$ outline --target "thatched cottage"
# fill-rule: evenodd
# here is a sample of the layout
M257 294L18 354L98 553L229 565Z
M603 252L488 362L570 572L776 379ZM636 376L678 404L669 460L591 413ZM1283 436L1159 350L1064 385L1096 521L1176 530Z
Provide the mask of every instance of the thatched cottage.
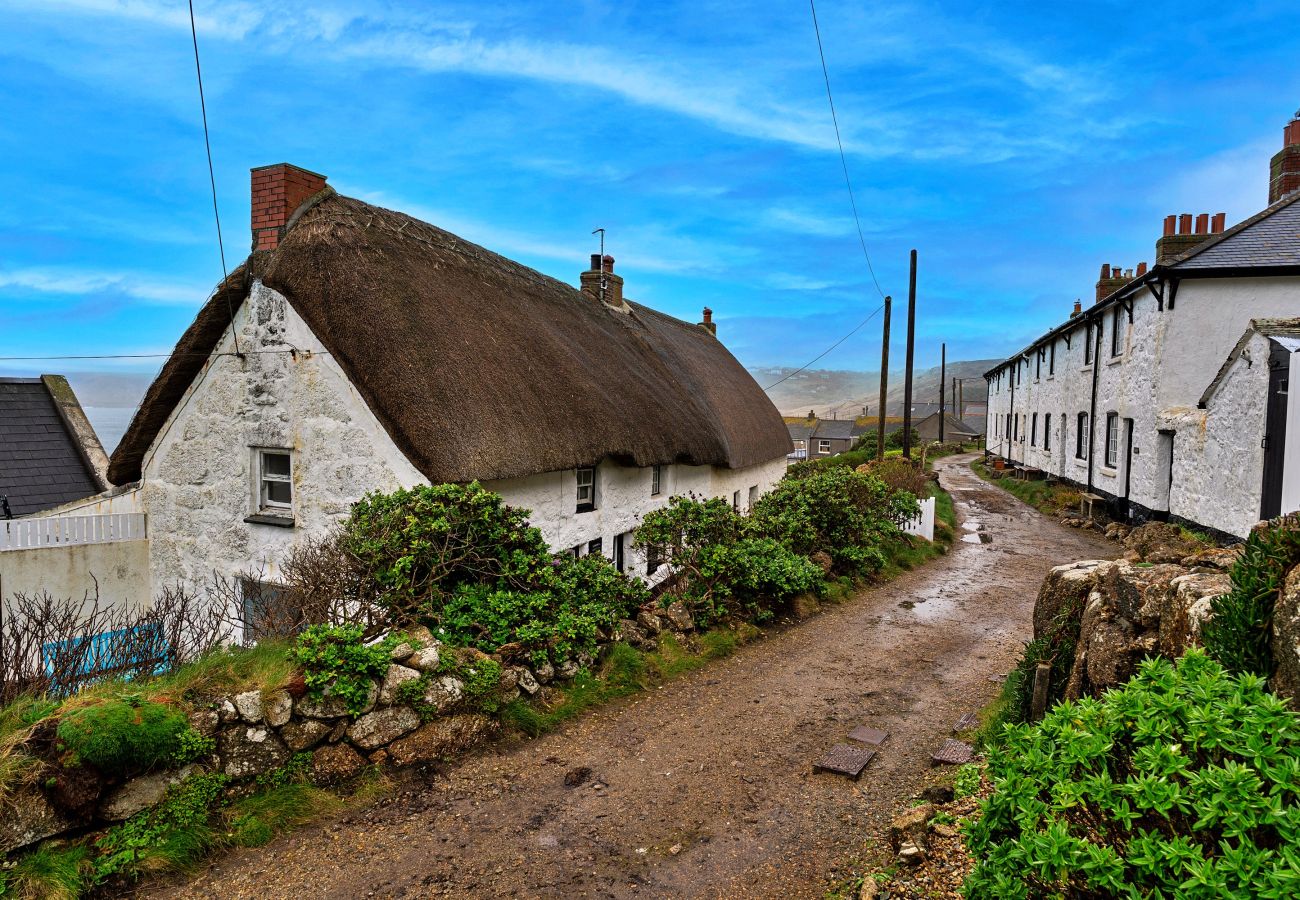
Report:
M644 514L680 493L726 497L743 509L780 479L791 444L781 417L758 385L718 339L708 309L701 324L687 323L626 299L611 257L594 256L577 289L412 217L336 194L323 177L284 163L252 170L253 253L215 290L158 375L110 462L108 476L119 494L103 502L148 513L152 580L202 582L216 572L231 576L259 566L273 582L276 562L293 542L327 531L365 492L428 483L479 481L526 509L557 552L603 553L624 569L646 576L649 565L631 549L630 535Z

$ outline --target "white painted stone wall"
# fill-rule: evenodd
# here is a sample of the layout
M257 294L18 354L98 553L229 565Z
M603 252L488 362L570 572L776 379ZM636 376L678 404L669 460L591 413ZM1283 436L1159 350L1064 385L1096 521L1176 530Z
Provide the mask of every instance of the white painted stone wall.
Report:
M148 543L145 539L4 551L0 552L0 600L8 600L18 593L35 594L47 591L57 599L69 598L78 600L87 595L94 596L97 589L101 607L134 610L148 603L152 598L152 586L149 574Z
M331 356L280 294L258 283L234 318L245 357L238 358L229 332L168 421L145 457L138 503L150 516L151 562L155 585L179 580L201 586L216 572L229 577L251 570L274 582L277 563L296 541L328 531L367 491L410 487L427 482L397 448ZM785 457L740 471L712 467L666 466L661 496L649 496L650 469L619 466L606 460L599 467L597 510L576 514L576 474L571 470L485 483L512 505L532 509L532 519L557 552L601 537L606 555L612 554L614 536L632 530L645 512L662 504L675 492L729 497L739 489L742 509L747 506L751 486L764 493L783 475ZM244 522L257 508L253 447L293 450L294 528ZM632 555L628 538L628 570L644 572L644 561Z
M1266 401L1266 378L1251 405L1239 408L1239 429L1219 428L1208 438L1194 421L1176 413L1194 407L1252 318L1300 316L1300 278L1183 280L1173 309L1162 310L1147 290L1133 295L1133 323L1121 312L1122 353L1110 355L1112 318L1106 309L1097 357L1097 405L1089 442L1094 461L1092 485L1099 492L1122 497L1125 488L1123 419L1132 418L1134 431L1129 496L1136 503L1157 512L1169 511L1199 524L1242 536L1254 522L1247 510L1253 505L1257 517L1263 455L1256 452L1263 435L1263 420L1254 416L1253 407ZM1036 377L1035 352L1020 363L1022 375L1012 400L1010 382L1016 361L1008 361L990 381L990 430L985 446L994 453L1047 471L1086 487L1088 480L1088 461L1075 458L1076 414L1090 410L1092 367L1083 365L1084 324L1073 330L1069 349L1058 337L1056 375ZM1119 451L1114 467L1105 464L1105 422L1111 411L1120 419ZM1172 492L1167 485L1166 461L1161 458L1159 428L1175 427ZM1007 435L1006 413L1021 415L1020 438L1013 442ZM1042 448L1043 415L1053 416L1052 450ZM1235 459L1232 478L1219 478L1215 467ZM1040 416L1038 441L1029 439L1034 412ZM1219 414L1226 422L1233 413L1226 408Z

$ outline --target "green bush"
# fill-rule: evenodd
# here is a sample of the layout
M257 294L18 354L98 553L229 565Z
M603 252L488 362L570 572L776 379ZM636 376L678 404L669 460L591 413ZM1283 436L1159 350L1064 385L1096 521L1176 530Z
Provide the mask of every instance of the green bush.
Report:
M705 628L730 614L761 623L772 616L772 607L805 592L818 591L824 586L822 569L804 557L793 553L772 538L742 538L732 543L708 545L701 556L699 577L690 583L704 591L692 598L697 625Z
M132 879L146 872L161 869L185 869L192 865L218 841L210 823L211 811L221 804L223 791L229 779L218 772L192 776L168 790L163 802L107 830L94 841L95 855L93 859L94 881L99 885L111 879Z
M390 662L390 651L395 640L391 638L369 645L363 643L363 627L314 625L308 627L299 637L292 651L293 658L302 667L305 684L315 697L321 697L328 687L332 696L345 700L349 713L359 714L367 704L372 680L383 677Z
M828 553L838 572L851 575L864 575L877 570L885 563L878 548L887 541L900 535L899 525L918 514L917 500L913 495L893 490L873 475L842 467L828 467L809 472L800 478L784 478L773 491L758 500L750 514L749 531L753 535L773 538L793 553L808 557L818 551Z
M1099 698L1059 704L1038 724L1007 727L988 767L994 789L968 833L968 846L977 863L964 888L967 898L1088 897L1292 897L1300 887L1300 719L1254 675L1233 675L1195 648L1175 664L1163 659L1146 660L1130 683Z
M1245 542L1241 556L1231 569L1231 591L1211 601L1211 618L1202 627L1202 641L1208 653L1230 672L1247 672L1270 678L1274 668L1270 644L1274 606L1288 569L1300 562L1300 515L1291 514L1252 532Z
M164 705L134 697L113 698L71 710L61 716L56 735L66 751L72 754L72 762L84 762L111 776L126 776L146 771L173 760L181 747L181 735L190 728L184 713Z

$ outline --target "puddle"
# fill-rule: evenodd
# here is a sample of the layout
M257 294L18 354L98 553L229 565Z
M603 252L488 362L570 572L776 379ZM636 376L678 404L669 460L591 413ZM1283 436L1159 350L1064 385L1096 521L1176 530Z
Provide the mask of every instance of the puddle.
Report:
M975 531L979 530L983 527L981 523L977 521L967 521L962 524L962 528L969 531Z

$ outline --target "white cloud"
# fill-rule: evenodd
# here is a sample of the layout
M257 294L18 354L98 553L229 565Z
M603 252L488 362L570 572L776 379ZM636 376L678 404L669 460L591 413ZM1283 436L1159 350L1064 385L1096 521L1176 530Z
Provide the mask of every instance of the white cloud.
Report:
M161 281L146 273L110 272L52 268L28 268L0 272L0 288L15 288L43 294L78 295L116 293L150 303L169 305L197 305L209 296L210 288L189 284Z
M769 227L788 232L827 237L834 237L853 234L854 226L851 218L836 217L797 209L777 207L767 210L763 216L763 222Z

